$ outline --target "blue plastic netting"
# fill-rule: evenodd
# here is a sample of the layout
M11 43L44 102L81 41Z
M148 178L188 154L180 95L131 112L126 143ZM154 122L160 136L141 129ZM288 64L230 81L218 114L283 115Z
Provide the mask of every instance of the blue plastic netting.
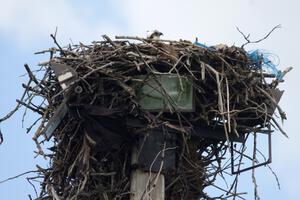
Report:
M267 51L262 49L258 49L256 50L252 50L247 52L247 55L252 62L253 66L259 69L262 69L271 74L275 75L277 79L281 80L282 78L282 72L276 68L278 67L280 61L278 56Z

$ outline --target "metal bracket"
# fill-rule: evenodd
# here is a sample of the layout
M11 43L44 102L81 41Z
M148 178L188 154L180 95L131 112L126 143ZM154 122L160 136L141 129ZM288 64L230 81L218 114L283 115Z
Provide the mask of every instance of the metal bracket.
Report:
M269 131L268 136L268 158L265 162L257 164L258 165L253 165L253 166L242 169L238 169L236 172L234 168L235 165L234 160L234 155L233 157L234 152L233 147L233 142L231 142L231 160L231 173L234 174L239 174L243 172L257 168L261 166L264 166L271 163L272 161L272 141L271 139L272 131ZM242 144L245 145L245 142Z
M50 68L54 71L54 73L57 77L59 83L63 90L67 89L75 80L76 78L77 80L78 75L76 71L76 70L69 66L68 65L55 62L51 62L50 64Z

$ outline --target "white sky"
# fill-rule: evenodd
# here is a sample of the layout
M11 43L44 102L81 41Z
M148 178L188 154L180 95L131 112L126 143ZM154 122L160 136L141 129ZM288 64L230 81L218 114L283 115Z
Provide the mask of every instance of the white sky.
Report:
M52 45L49 35L58 27L58 37L62 44L70 43L70 38L75 42L82 41L87 42L100 39L101 35L106 34L112 37L116 35L145 35L147 30L157 29L164 33L164 37L168 39L186 39L193 40L197 36L200 41L210 45L221 43L241 45L243 41L242 37L236 30L236 26L240 27L245 33L251 33L252 40L259 39L275 25L282 24L283 28L273 33L267 40L255 45L249 45L248 49L267 49L279 56L281 60L280 68L294 66L294 70L287 75L286 81L282 86L286 91L280 103L283 108L287 113L288 119L283 126L290 136L287 140L278 133L274 136L273 147L273 168L277 173L281 182L282 190L278 191L274 180L266 168L259 169L258 183L262 199L298 199L300 174L299 170L300 166L299 146L300 136L297 132L299 92L300 62L298 58L298 49L300 42L299 13L300 3L296 0L222 0L184 0L153 0L149 1L135 0L96 1L62 0L32 0L22 1L12 0L8 1L0 0L1 5L0 18L0 36L1 82L0 91L7 91L0 98L0 113L4 115L14 104L14 100L19 97L22 80L18 76L24 72L21 64L28 62L33 65L37 63L42 57L33 57L32 53ZM0 180L26 170L33 166L32 153L34 148L29 136L25 134L25 129L20 129L21 114L9 122L1 125L6 141L0 148ZM21 189L29 186L25 181L20 180L0 185L0 199L24 199L31 190ZM244 178L241 183L252 188L250 179ZM20 188L15 192L11 194L17 184ZM22 149L21 157L17 157L21 147ZM248 189L249 197L251 197L252 189Z

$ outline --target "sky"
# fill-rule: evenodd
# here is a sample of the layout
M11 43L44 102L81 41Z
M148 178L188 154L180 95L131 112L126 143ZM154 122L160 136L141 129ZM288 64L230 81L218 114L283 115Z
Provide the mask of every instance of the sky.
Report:
M8 1L0 0L0 81L0 116L3 116L14 107L16 99L20 97L22 90L21 84L26 81L25 72L23 64L27 63L34 68L37 63L46 59L44 55L33 55L37 51L47 49L54 45L49 35L58 27L58 34L57 38L60 44L65 45L69 43L88 42L101 39L101 35L106 34L112 38L117 35L146 36L146 31L156 29L164 33L164 39L185 39L193 41L197 36L201 42L208 45L223 44L240 46L245 42L235 27L239 27L244 33L251 33L250 38L254 40L259 39L277 24L281 24L282 28L276 31L266 40L258 44L253 44L246 46L246 50L257 49L266 49L280 57L280 70L293 65L294 70L285 77L286 81L279 87L286 91L280 102L281 107L286 111L288 119L282 126L289 136L288 140L278 132L274 132L273 143L273 163L270 165L279 178L281 189L279 190L273 175L266 167L258 168L257 173L258 188L261 199L298 199L300 173L299 136L297 127L299 110L298 104L300 93L298 86L300 86L300 60L298 56L298 50L300 43L300 30L298 21L300 17L299 8L300 4L299 0L211 0L207 1L201 0L153 0L149 1L137 0L100 0L96 1L88 0L83 1L75 0L12 0ZM35 168L36 164L46 165L42 158L34 158L35 145L32 139L33 133L26 134L26 127L35 117L28 113L22 129L22 110L13 117L0 125L5 141L0 147L0 181L7 178ZM6 183L0 184L0 200L11 200L28 199L28 194L35 194L25 177L22 177ZM248 192L245 199L253 199L253 187L250 173L244 173L240 179L241 191Z

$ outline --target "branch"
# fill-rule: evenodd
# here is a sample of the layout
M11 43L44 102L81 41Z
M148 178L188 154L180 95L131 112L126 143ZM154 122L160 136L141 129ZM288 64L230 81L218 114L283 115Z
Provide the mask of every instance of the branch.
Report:
M237 26L236 28L241 35L243 36L246 41L246 43L244 43L241 47L241 48L245 48L243 47L248 44L258 43L268 38L271 34L271 33L277 29L281 28L281 27L280 23L279 25L277 25L270 30L272 31L270 31L262 38L258 40L252 41L248 38L250 38L250 34L249 34L246 36Z
M13 110L11 111L5 116L1 118L0 117L0 122L4 121L11 117L21 106L21 105L18 101L17 104ZM21 98L20 97L20 101L23 101L27 92L27 90L25 90ZM32 80L32 79L30 79L27 84L27 86L28 88L30 84Z
M0 146L2 144L4 140L3 137L1 130L0 131Z
M0 181L0 185L1 184L8 181L15 179L30 173L36 173L40 171L38 170L30 170L32 171L28 171L15 176L8 178L4 180Z
M62 48L58 43L56 39L57 30L57 26L56 28L54 36L53 34L50 34L50 35L54 42L56 44L60 51L63 56L66 56L66 54L65 54L63 49Z

